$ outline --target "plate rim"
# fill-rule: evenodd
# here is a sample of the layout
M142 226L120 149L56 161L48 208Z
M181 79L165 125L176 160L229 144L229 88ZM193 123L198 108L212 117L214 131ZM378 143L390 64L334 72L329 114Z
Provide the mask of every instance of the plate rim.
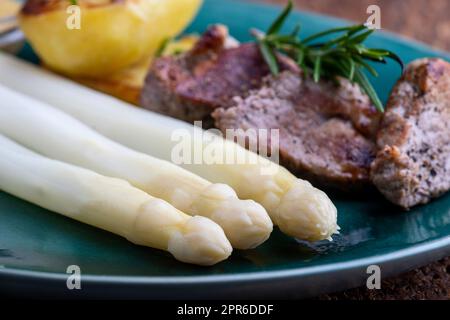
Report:
M404 45L410 46L421 51L432 51L434 54L442 56L442 58L450 61L450 51L432 46L420 40L382 28L372 35L375 37L385 38L386 40L398 42ZM359 22L334 16L330 14L321 13L306 9L298 8L296 7L293 11L294 14L305 14L314 18L325 19L334 23L345 24L349 25L358 23ZM271 3L257 3L251 0L221 0L224 2L229 2L252 7L263 7L268 10L282 10L284 6ZM209 0L204 0L202 1L206 2Z
M388 263L392 263L407 258L416 257L422 254L431 253L439 250L446 251L445 255L450 254L450 235L439 239L433 240L407 248L384 254L346 261L308 267L302 267L285 270L259 271L254 271L246 273L224 274L220 275L180 276L134 276L112 275L82 275L83 283L100 284L168 284L186 285L193 284L213 284L238 282L240 283L264 280L277 280L315 275L335 271L344 271L364 267L371 265L382 265ZM11 268L0 268L0 276L15 277L43 280L66 281L68 274L39 271L24 270Z
M389 41L393 41L404 45L412 47L417 50L424 51L432 51L434 55L439 55L440 57L449 61L450 63L450 51L432 46L424 42L402 34L382 28L381 30L377 30L377 33L373 35L374 37L383 38ZM329 14L319 13L308 9L296 8L293 11L294 14L304 14L319 19L325 19L334 23L351 25L352 24L359 23L348 19L337 17ZM254 8L263 8L266 10L282 10L283 6L271 3L257 3L250 0L222 0L222 2L234 3L234 4L242 6L243 5ZM215 0L203 0L203 5L207 2L213 1ZM191 24L196 20L194 19Z
M307 267L295 267L283 270L266 270L247 272L241 272L229 274L166 276L140 276L118 275L96 275L90 274L82 275L83 282L94 284L127 284L131 285L135 284L156 285L161 284L178 285L182 286L196 284L202 285L228 283L249 283L264 280L279 280L309 276L331 272L339 272L364 267L375 264L381 265L395 262L404 259L421 256L428 253L445 252L445 256L450 255L450 235L437 239L427 241L402 249L383 254L369 256L362 258ZM401 45L408 46L419 51L428 51L450 61L450 52L436 48L415 39L382 29L378 32L377 37L395 42ZM30 270L0 266L0 277L17 277L23 279L30 279L46 281L66 281L68 274L60 273ZM352 21L302 9L296 9L295 13L302 13L318 19L326 19L335 23L344 24L352 23ZM278 10L283 7L279 5L246 1L239 4L254 7L262 7L273 10ZM239 2L235 0L225 0L229 2Z

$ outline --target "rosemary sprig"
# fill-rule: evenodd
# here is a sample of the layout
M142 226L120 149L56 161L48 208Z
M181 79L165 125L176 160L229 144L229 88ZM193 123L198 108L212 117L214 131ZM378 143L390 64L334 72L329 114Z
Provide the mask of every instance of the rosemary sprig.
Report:
M377 78L378 72L367 62L386 63L387 58L394 60L403 68L403 63L397 55L389 50L368 48L362 43L375 31L369 29L364 25L358 25L331 29L315 34L303 39L299 39L300 24L289 34L281 34L280 31L294 7L291 0L287 6L268 29L266 33L254 32L262 54L272 73L277 76L280 69L278 64L277 53L285 54L295 60L302 69L306 75L312 74L314 81L318 82L322 77L330 79L341 76L359 84L380 112L384 112L384 108L375 90L366 75L364 69ZM324 36L337 35L330 40L320 41Z

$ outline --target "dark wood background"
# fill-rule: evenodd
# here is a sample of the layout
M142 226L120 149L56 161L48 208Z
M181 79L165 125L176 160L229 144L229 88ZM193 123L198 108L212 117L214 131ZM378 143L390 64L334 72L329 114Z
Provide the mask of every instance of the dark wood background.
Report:
M366 10L369 5L374 4L380 6L382 28L426 43L440 49L450 51L450 0L294 0L297 8L326 14L352 20L361 23L366 21L368 16ZM323 295L317 298L326 300L349 299L355 300L368 299L378 300L383 299L441 299L450 300L450 257L443 260L409 272L400 276L382 281L382 290L369 290L365 288L358 288L334 294ZM284 5L288 0L251 0Z
M382 28L416 39L438 48L450 51L450 0L293 0L298 8L314 11L339 17L352 20L356 22L365 22L368 16L366 12L367 7L372 4L378 5L381 10L381 20ZM252 0L257 1L279 4L281 5L287 3L287 0Z

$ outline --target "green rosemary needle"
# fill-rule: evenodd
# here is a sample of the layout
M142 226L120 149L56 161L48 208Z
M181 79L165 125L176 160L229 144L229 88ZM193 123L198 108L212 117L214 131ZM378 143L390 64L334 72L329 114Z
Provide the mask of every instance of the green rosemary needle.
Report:
M303 39L299 39L300 25L296 26L290 34L281 34L280 31L294 7L291 0L286 7L269 28L265 34L257 31L253 31L262 54L272 73L277 76L280 69L278 63L277 52L291 57L307 75L311 75L317 83L322 77L332 79L338 76L346 78L353 82L358 83L370 98L374 105L380 112L384 112L384 107L371 83L365 74L364 69L377 78L378 72L367 62L386 63L386 57L399 63L403 71L403 64L400 58L394 53L388 50L382 49L367 48L363 43L374 31L363 25L358 25L331 29L315 34ZM337 35L330 40L320 41L324 36Z

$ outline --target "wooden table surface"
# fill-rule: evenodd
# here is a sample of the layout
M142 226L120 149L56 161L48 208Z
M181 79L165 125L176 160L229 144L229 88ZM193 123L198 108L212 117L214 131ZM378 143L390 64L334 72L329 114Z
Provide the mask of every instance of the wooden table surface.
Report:
M359 23L366 22L368 15L365 11L369 5L376 4L381 8L381 24L383 28L426 43L440 49L450 51L450 0L293 0L297 8L326 14L355 21ZM388 299L443 299L450 300L450 257L404 274L395 278L387 279L382 282L381 290L369 290L364 287L333 294L324 295L317 298L323 300L350 299L354 300L369 299L375 300ZM287 0L252 0L283 5L287 3Z
M366 10L368 6L374 4L379 6L381 10L381 25L383 29L389 30L426 43L440 49L450 51L450 0L293 0L298 8L327 14L355 21L361 23L366 21L368 16ZM282 5L288 2L285 0L258 0L261 2L273 3Z

